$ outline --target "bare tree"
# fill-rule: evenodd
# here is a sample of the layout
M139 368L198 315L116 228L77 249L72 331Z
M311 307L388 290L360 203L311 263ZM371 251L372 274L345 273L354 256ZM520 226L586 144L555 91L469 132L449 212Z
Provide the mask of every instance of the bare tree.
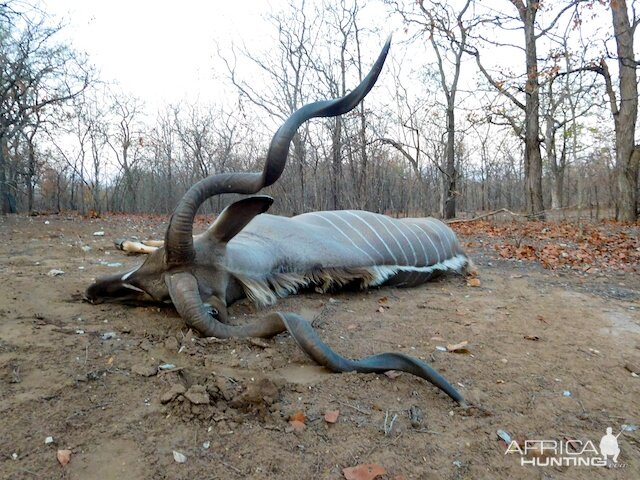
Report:
M454 218L456 214L456 198L458 194L456 186L458 174L456 170L456 144L459 140L456 129L456 100L462 64L463 55L467 48L468 32L472 25L465 17L473 0L465 0L457 11L447 3L434 0L419 0L413 8L409 7L394 2L394 9L400 13L407 24L419 26L422 31L428 35L429 42L436 56L441 91L445 99L445 112L446 124L445 143L442 173L443 184L441 202L441 214L445 219Z
M629 7L626 0L610 0L609 5L616 45L618 73L618 83L619 93L616 95L607 63L603 57L600 63L600 73L605 77L606 91L609 99L611 112L614 118L616 145L616 166L618 174L617 182L620 197L618 209L618 219L625 221L635 221L638 217L638 178L640 163L640 151L635 144L635 134L638 111L638 91L636 70L638 63L635 58L634 47L635 32L640 20L636 7L636 2L632 1L631 18L629 14Z
M137 211L137 183L139 179L137 168L140 158L140 151L144 144L143 127L142 123L143 105L140 99L118 92L111 92L111 114L113 118L111 125L112 130L107 134L107 143L111 149L122 174L121 179L124 184L124 195L112 196L113 201L117 202L117 209L128 211Z
M540 25L536 18L542 7L540 0L507 0L516 10L517 16L498 15L492 10L483 22L485 26L493 26L508 32L515 24L522 30L524 38L524 47L517 47L525 53L525 74L524 85L509 85L507 79L498 79L486 68L481 58L481 52L477 45L467 50L473 54L479 69L492 86L525 115L523 125L513 116L504 115L518 135L523 135L525 147L524 160L524 172L526 209L529 214L539 214L544 211L542 180L542 165L540 115L540 70L538 48L538 41L554 30L561 19L577 5L572 0L560 5L554 5L555 10L550 11L551 17L545 25ZM483 40L494 46L505 46L500 40L488 40L479 36L476 40ZM524 94L524 101L520 98Z
M159 112L156 119L156 126L152 129L150 140L153 146L156 169L162 171L162 180L160 180L160 187L164 193L160 199L162 207L165 211L170 211L175 205L174 201L176 189L174 184L175 180L174 176L177 163L179 159L179 154L177 142L177 129L174 121L175 117L175 107L169 107Z
M16 172L11 170L8 157L10 144L24 137L33 144L43 110L63 103L75 97L86 88L90 81L90 75L83 58L57 39L62 28L60 25L51 25L46 16L28 7L26 11L19 11L26 6L16 1L0 6L0 35L2 39L0 43L0 214L15 210L14 201ZM33 207L33 186L35 171L35 151L31 151L25 175L28 183L30 208ZM11 4L15 4L17 8L11 8ZM29 132L24 132L27 124Z
M402 62L389 62L393 72L394 86L391 96L395 101L393 107L383 115L393 119L393 124L387 132L377 130L378 141L390 146L400 154L400 159L408 164L421 191L416 196L412 192L406 200L408 208L418 209L424 212L432 212L434 186L438 185L434 171L437 170L439 176L443 176L442 161L445 143L441 140L443 127L442 111L431 93L437 89L429 87L438 83L437 74L423 76L421 84L422 88L419 94L412 92L405 82L406 73L402 68Z
M321 19L311 13L305 2L298 3L291 1L286 10L269 16L268 21L277 29L277 51L270 50L263 55L256 54L244 48L239 49L240 56L255 68L265 80L258 85L256 81L247 81L238 70L235 51L232 59L220 54L227 67L228 77L239 93L241 102L248 101L263 111L279 120L283 120L308 101L310 61L308 52L313 49L317 40L318 30L313 28ZM308 132L308 124L297 132L292 141L293 151L293 160L297 166L297 192L299 211L305 211L305 169L306 157L305 138Z

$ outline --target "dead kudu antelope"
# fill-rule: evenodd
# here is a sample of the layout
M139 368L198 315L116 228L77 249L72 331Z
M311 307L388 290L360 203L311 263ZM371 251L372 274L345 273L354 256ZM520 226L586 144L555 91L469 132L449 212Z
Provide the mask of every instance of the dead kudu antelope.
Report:
M172 302L187 325L204 335L222 338L235 337L269 337L287 330L304 352L318 363L333 371L383 372L390 370L405 371L428 380L460 404L465 404L462 396L440 375L426 363L400 353L385 353L354 361L341 357L322 342L309 323L297 314L279 312L270 314L256 323L244 325L227 324L227 306L245 296L259 304L270 304L280 297L310 286L326 290L351 284L364 288L384 285L416 286L446 271L461 271L467 266L468 260L451 229L439 221L431 218L395 220L385 216L362 211L334 211L309 213L290 218L264 214L274 200L266 196L248 197L232 204L224 210L206 232L193 237L193 221L199 206L210 197L224 193L253 194L277 181L284 169L291 139L300 125L311 118L338 116L350 111L363 99L373 86L382 68L390 45L388 40L372 69L357 88L343 98L317 102L304 106L291 115L273 136L262 173L233 173L213 175L198 182L188 190L175 209L166 232L164 245L152 252L141 266L128 272L99 279L87 289L85 298L92 303L107 301L135 302L144 301Z

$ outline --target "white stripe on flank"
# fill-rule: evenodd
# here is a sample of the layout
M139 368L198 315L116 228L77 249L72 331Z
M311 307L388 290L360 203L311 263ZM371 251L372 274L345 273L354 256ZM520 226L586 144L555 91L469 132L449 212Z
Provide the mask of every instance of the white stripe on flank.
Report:
M415 252L411 243L406 236L400 229L397 223L391 219L389 217L388 219L389 223L394 226L394 227L405 239L409 245L412 251L414 260L413 261L414 264L417 263L417 258ZM402 250L404 255L407 260L407 265L411 264L410 263L406 254L403 247L401 247Z
M433 234L434 235L429 235L429 238L434 237L438 240L439 243L442 248L442 256L444 259L448 258L444 244L435 226L431 226L432 224L430 221L429 223L430 217L428 217L424 219L426 220L424 224L420 224L430 229ZM440 259L440 252L438 249L438 255ZM434 245L435 247L435 242Z
M441 225L444 225L439 221L434 218L428 217L424 220L431 223L434 227L434 231L437 230L441 232L443 231ZM436 235L440 241L440 245L442 245L443 252L445 257L448 257L447 252L447 248L444 243L447 238L447 233L445 230L444 235Z
M449 240L454 239L455 241L455 237L451 228L443 222L442 221L438 221L439 227L441 227L441 230L445 233L445 237Z
M330 211L324 213L332 214L343 222L357 234L359 235L370 248L382 258L382 262L384 263L385 259L384 255L375 248L366 238L362 233L357 230L354 226L350 224L336 212ZM373 261L377 264L378 262Z
M421 239L411 227L415 225L412 224L408 224L407 223L408 229L414 236L418 241L422 249L424 257L424 266L429 265L430 261L429 256Z
M416 223L412 223L411 225L416 227L420 231L421 235L424 235L429 241L434 249L435 252L438 258L437 264L438 262L439 264L442 260L440 253L433 240L432 239L430 234L422 228L421 229L421 224Z
M392 223L393 223L391 219L390 219L384 215L375 215L374 217L385 229L391 237L395 242L405 259L405 263L409 265L409 260L397 238L393 235L385 224L382 220L383 219L384 219Z
M370 224L361 215L357 215L350 211L344 211L344 213L352 216L357 218L362 221L381 242L396 264L399 262L394 254L389 248L387 244L384 240Z
M315 217L319 218L327 222L346 238L350 241L353 246L363 253L368 257L369 257L374 264L376 263L375 259L367 252L361 248L343 231L340 228L324 215L318 215L317 212L310 212L306 215L311 215ZM324 214L329 213L327 212L323 212Z

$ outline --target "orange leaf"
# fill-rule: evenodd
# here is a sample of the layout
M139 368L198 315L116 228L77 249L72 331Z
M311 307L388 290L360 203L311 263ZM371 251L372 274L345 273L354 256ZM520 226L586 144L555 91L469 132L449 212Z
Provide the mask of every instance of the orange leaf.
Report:
M292 420L289 422L292 428L296 431L300 431L304 430L306 426L305 425L303 422L295 420Z
M300 422L304 424L306 419L304 414L302 411L298 411L289 417L289 421L291 422L296 421Z
M67 465L70 461L72 452L70 451L72 450L58 450L56 456L56 457L58 461L63 467Z
M332 424L336 423L339 416L339 410L333 410L331 411L327 411L324 416L324 420L328 423Z
M373 480L379 476L386 474L386 469L378 464L365 464L352 467L347 467L342 470L344 476L346 480Z
M480 279L476 278L471 278L467 280L467 285L473 287L478 287L482 284L481 283Z

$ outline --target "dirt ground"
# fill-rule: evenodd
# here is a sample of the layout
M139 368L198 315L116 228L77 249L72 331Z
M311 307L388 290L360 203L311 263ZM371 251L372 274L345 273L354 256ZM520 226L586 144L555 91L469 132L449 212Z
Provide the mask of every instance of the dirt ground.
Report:
M397 351L424 358L443 374L477 407L466 412L425 381L406 374L393 378L383 375L333 374L312 365L285 334L266 341L200 339L190 334L174 310L105 304L96 306L81 302L81 294L94 277L128 269L143 260L115 250L112 241L119 237L162 238L163 224L152 218L109 217L91 220L61 215L0 218L0 478L5 479L294 479L342 479L344 467L374 463L386 469L382 479L480 479L511 478L558 479L640 479L640 431L632 428L640 424L640 379L630 372L640 364L640 272L624 272L583 274L565 270L544 270L537 262L502 260L491 247L468 234L462 237L479 269L480 287L469 286L464 278L451 276L415 289L383 289L360 293L306 294L280 301L277 309L314 312L319 333L336 350L353 358L384 351ZM507 454L496 432L500 428L523 445L525 439L590 440L597 447L608 426L616 433L629 425L618 438L621 451L616 468L522 465L518 453ZM232 311L241 323L245 315L259 315L250 304L240 303ZM468 340L468 353L448 353L436 348ZM294 429L288 419L298 411L304 414L305 429ZM56 459L57 450L71 450L71 461L63 468ZM325 412L340 410L336 424L325 422ZM186 455L185 463L175 462L173 451ZM47 276L53 268L65 271L60 276ZM174 364L171 370L158 370L162 364Z

